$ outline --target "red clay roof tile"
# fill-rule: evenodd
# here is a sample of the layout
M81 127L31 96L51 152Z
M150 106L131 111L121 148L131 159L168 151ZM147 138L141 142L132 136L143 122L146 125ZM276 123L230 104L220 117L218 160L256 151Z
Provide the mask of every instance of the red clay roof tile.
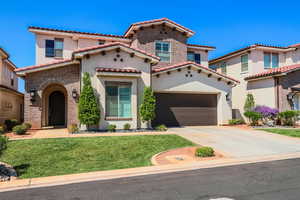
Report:
M277 75L284 73L288 73L288 72L300 69L300 64L297 64L293 65L285 66L278 68L273 68L269 70L253 75L246 77L245 80L249 80L259 78L266 77L270 76Z

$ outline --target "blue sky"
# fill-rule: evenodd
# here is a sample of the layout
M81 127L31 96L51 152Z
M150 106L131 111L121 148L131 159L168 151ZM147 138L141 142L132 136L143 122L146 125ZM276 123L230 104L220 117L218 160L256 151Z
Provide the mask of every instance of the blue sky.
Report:
M1 8L0 17L1 21L0 34L0 44L11 56L11 60L19 67L35 64L34 45L34 35L27 31L27 27L31 25L36 26L113 34L123 34L126 29L131 23L135 22L164 17L171 19L197 32L188 42L199 44L217 46L216 50L210 54L210 59L254 43L259 43L283 46L300 42L300 28L299 1L267 1L263 0L239 1L217 1L211 0L179 1L175 0L169 1L154 0L148 1L121 1L117 0L111 1L92 0L86 1L65 1L61 0L43 1L23 1L12 0L1 2ZM19 88L22 92L25 84L21 81Z

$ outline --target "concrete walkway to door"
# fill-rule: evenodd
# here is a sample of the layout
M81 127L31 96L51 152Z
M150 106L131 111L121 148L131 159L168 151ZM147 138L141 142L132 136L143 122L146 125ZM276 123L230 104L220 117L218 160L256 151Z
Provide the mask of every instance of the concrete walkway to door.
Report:
M170 128L169 130L187 139L192 141L197 144L205 146L210 146L219 151L224 153L225 155L230 156L237 158L248 157L264 156L273 155L280 155L296 153L300 153L300 138L295 138L269 133L263 131L251 130L245 130L237 128L230 127L202 126L203 127L198 126L196 127Z

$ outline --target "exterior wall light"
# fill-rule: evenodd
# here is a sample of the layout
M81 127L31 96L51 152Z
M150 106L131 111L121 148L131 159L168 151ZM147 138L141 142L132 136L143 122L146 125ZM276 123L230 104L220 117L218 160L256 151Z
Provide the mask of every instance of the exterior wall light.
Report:
M30 94L30 98L31 102L34 102L36 99L36 89L30 89L29 94Z
M231 99L231 94L229 93L227 93L225 97L226 97L226 101L230 101Z
M77 100L76 99L78 98L78 94L76 89L74 88L72 91L72 95L73 99Z

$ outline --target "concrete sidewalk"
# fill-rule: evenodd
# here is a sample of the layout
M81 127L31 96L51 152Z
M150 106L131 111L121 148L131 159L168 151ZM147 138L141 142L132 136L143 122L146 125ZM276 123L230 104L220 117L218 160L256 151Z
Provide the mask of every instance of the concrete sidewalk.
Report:
M156 174L182 171L199 169L204 168L208 168L237 165L253 163L271 161L289 159L296 158L300 158L300 153L295 153L293 154L289 154L277 156L248 157L240 159L234 158L230 158L214 160L193 162L192 163L178 164L159 166L155 166L143 167L126 169L103 171L93 172L67 175L46 177L39 178L23 179L0 183L0 192L22 189L42 187L60 185L75 183L94 181L101 180L105 180L128 177Z

